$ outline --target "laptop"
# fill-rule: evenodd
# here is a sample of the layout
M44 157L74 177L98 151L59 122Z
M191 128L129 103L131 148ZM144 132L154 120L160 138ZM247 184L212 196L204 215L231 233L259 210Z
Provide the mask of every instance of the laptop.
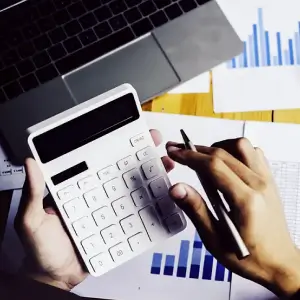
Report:
M131 83L137 91L141 102L145 102L233 57L241 52L243 45L215 0L209 0L35 0L22 1L12 0L1 0L0 6L0 131L14 162L21 162L29 154L26 137L26 129L39 122L94 97L123 83Z

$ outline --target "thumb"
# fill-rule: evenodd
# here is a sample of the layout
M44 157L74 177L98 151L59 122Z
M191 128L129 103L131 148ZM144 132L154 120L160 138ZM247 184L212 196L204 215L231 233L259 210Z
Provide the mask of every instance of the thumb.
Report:
M34 159L28 158L25 162L26 180L24 185L21 199L19 208L16 219L17 223L20 221L28 226L36 228L40 223L45 213L43 206L43 200L45 187L45 183L41 172L37 164Z
M171 188L169 193L171 197L175 202L187 215L193 223L196 228L201 236L208 236L214 234L213 217L204 200L200 194L193 188L188 185L183 183L180 183L175 185Z

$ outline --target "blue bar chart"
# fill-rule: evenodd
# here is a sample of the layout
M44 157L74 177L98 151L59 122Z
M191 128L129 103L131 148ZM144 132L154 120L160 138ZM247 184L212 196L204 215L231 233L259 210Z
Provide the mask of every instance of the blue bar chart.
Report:
M158 253L154 253L152 257L152 261L150 273L154 275L173 276L180 278L198 279L216 281L226 281L230 282L231 278L231 273L227 271L224 266L217 262L208 250L204 246L197 232L196 231L193 241L185 240L181 240L178 255Z
M280 32L271 33L270 31L265 29L264 12L262 8L258 8L257 17L257 23L252 25L252 31L247 40L242 43L244 43L243 52L238 56L227 62L227 69L259 68L263 67L296 66L300 66L300 20L295 25L295 32L288 38ZM271 45L272 40L273 44ZM274 44L274 47L271 46Z

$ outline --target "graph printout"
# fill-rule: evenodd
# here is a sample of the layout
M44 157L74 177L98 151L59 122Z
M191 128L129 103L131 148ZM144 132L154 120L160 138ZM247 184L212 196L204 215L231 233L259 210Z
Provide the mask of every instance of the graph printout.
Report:
M229 0L218 0L219 4L242 40L243 52L213 70L214 100L214 111L219 112L229 112L263 110L296 108L300 108L300 12L300 2L296 0L286 0L282 6L282 2L275 0L253 0L249 1Z

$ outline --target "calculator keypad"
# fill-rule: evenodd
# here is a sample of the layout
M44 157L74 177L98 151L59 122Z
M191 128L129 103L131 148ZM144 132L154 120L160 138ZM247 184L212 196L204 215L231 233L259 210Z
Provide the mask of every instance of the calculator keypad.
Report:
M157 205L160 211L163 216L168 216L170 211L174 211L176 207L175 208L175 203L172 201L170 201L169 197L164 197L166 198L162 198L157 201Z
M142 251L147 248L150 242L148 237L146 233L142 232L139 233L133 236L128 239L128 242L133 252L137 253Z
M112 177L117 171L116 166L112 165L108 166L104 168L97 173L99 178L99 179L103 181L108 179Z
M154 152L152 148L150 147L146 147L148 148L145 148L137 152L136 155L138 159L139 160L141 161L152 157L154 155L153 152Z
M143 231L143 226L141 222L140 218L134 215L131 215L129 216L119 222L124 233L125 234L129 236L133 235L139 232L139 231Z
M146 178L149 179L158 176L160 173L160 169L157 163L157 160L155 159L153 159L147 162L142 165L142 169Z
M143 181L139 172L138 169L134 168L136 169L130 170L130 171L125 173L123 176L124 182L125 180L126 186L130 189L136 189L142 186L143 182Z
M117 225L112 225L102 230L101 233L103 239L106 244L110 245L115 244L120 241L121 238L123 234L120 227Z
M75 198L77 194L77 192L76 188L72 185L71 185L59 191L58 192L57 194L59 199L62 200L67 201Z
M85 193L83 196L86 202L88 207L92 208L96 208L101 206L101 204L105 205L108 201L107 201L108 199L106 194L103 188L101 186L100 188L96 188L91 190L90 191Z
M118 168L121 170L127 169L135 166L135 162L133 158L133 156L129 156L117 162Z
M86 207L85 203L80 199L78 198L74 198L76 199L71 200L63 205L64 209L68 217L68 218L73 219L78 218L84 215Z
M155 241L158 240L161 235L161 223L159 219L158 215L155 209L151 206L147 206L146 208L142 209L139 213L139 214L146 229L148 234L151 241Z
M128 244L122 242L111 248L110 249L109 251L111 255L113 260L116 262L123 262L128 255L131 251L131 250Z
M124 185L121 179L119 178L114 178L103 185L105 191L107 195L111 200L116 199L124 195L125 193L124 189Z
M90 262L93 268L94 272L95 272L100 275L104 273L112 267L113 267L113 261L110 254L107 252L103 252L90 259Z
M138 189L131 193L131 196L134 203L137 207L141 207L146 205L149 204L150 200L150 199L146 190L144 187L142 187Z
M134 147L138 147L139 145L143 145L144 141L145 143L146 138L145 134L141 133L143 134L140 134L130 139L131 145Z
M168 190L169 184L162 164L154 149L145 143L147 139L145 134L141 134L129 140L133 151L114 162L110 162L94 172L88 171L81 174L68 184L61 186L57 192L58 201L71 224L80 247L88 259L90 266L96 275L101 275L112 268L147 249L156 242L163 239L184 228L185 222L182 213L168 196Z
M134 205L131 199L127 197L123 197L119 199L112 202L112 206L116 215L117 216L121 218L129 215L135 211Z
M168 193L168 187L164 178L165 177L161 177L155 180L150 183L150 188L155 198L160 198L167 195Z
M107 206L105 206L101 208L92 213L92 215L94 219L95 222L99 228L103 228L104 227L110 225L111 220L115 218L115 217L111 208Z
M89 237L82 241L82 246L84 250L87 255L95 255L102 251L103 246L103 242L100 236L101 235L93 235Z
M79 238L84 238L94 233L94 228L91 218L87 216L84 217L78 220L73 223L73 227L75 231L75 232Z
M87 177L82 179L78 181L78 185L81 190L86 191L87 191L95 187L97 187L97 185L96 178L93 176L89 176Z
M172 215L166 219L166 223L168 228L171 233L177 233L182 227L182 225L183 221L181 216L177 213Z

